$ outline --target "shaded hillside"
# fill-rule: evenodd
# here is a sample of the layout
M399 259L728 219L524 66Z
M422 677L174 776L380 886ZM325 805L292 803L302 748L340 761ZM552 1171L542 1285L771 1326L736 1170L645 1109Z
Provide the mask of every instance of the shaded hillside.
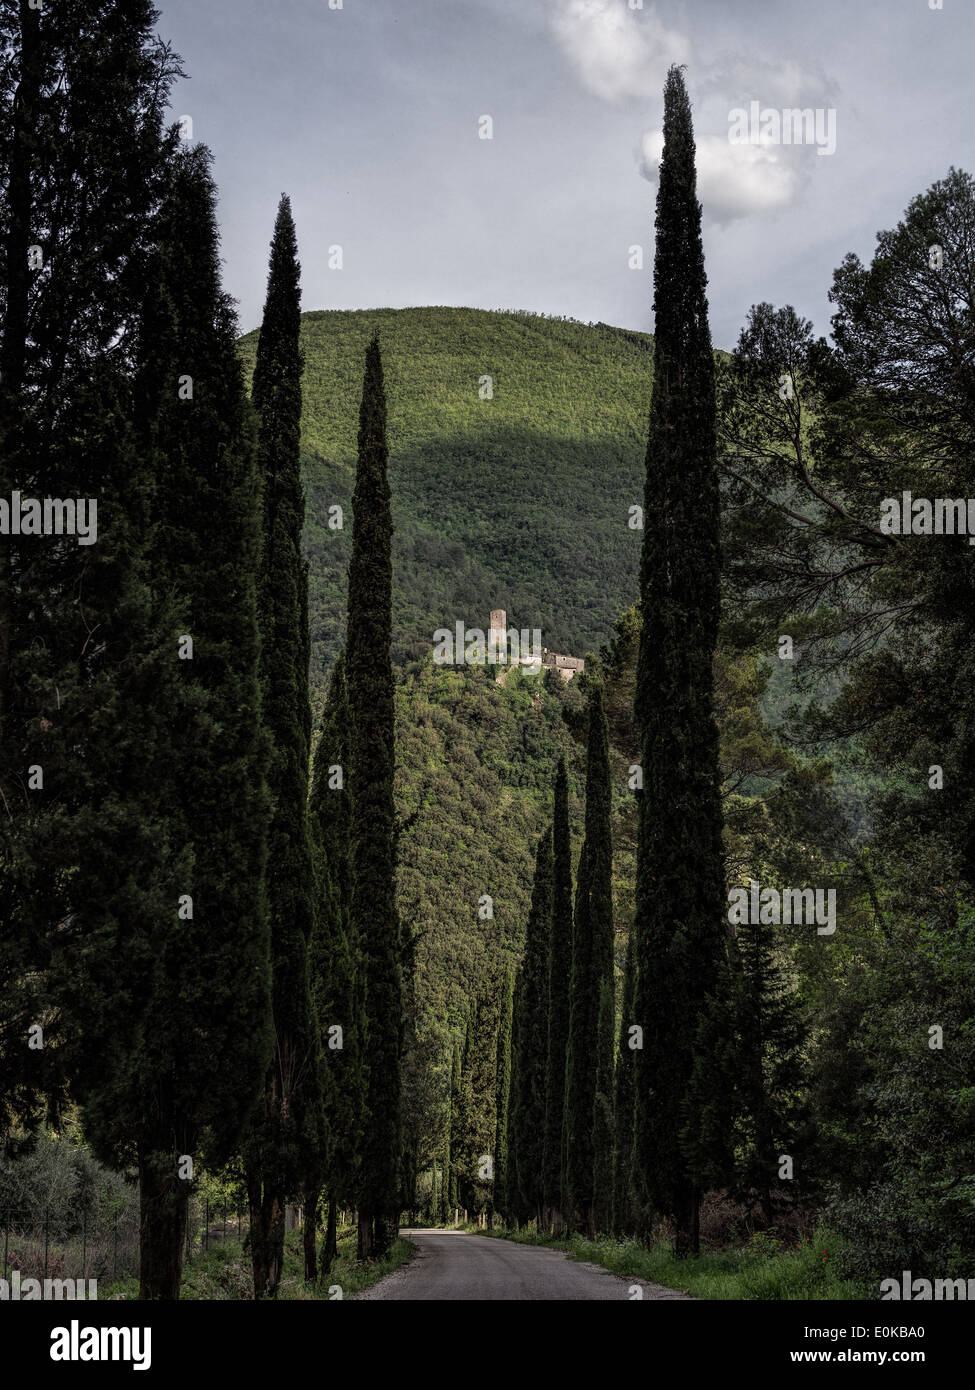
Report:
M528 314L448 308L313 312L303 315L304 381L303 447L308 502L305 547L309 560L313 685L318 688L344 637L345 579L351 541L350 510L364 351L373 331L381 335L389 406L390 476L394 522L394 661L430 653L434 629L459 621L486 628L491 607L504 606L518 627L540 627L546 647L580 656L606 642L617 616L635 599L641 533L628 528L628 506L641 502L653 341L647 335ZM248 372L253 368L256 333L240 343ZM344 530L328 529L329 506L344 508ZM479 382L491 376L494 399L481 399Z

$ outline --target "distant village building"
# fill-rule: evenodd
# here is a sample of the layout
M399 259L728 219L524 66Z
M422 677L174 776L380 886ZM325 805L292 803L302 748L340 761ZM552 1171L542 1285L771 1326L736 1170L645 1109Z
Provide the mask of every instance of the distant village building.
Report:
M564 681L569 682L575 674L583 672L586 664L583 659L556 653L542 646L540 663L535 654L519 652L518 663L526 667L533 667L540 672L542 668L556 671ZM507 623L507 615L505 610L491 610L488 637L488 653L500 653L502 663L508 660L509 642ZM499 683L503 683L504 672L498 676Z

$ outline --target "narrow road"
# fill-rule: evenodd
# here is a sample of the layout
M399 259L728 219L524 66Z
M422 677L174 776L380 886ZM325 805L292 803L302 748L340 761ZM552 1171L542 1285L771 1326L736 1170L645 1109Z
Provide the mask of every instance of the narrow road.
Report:
M683 1299L690 1296L637 1278L618 1278L595 1264L574 1261L561 1251L457 1231L405 1230L400 1233L415 1245L417 1252L412 1261L354 1297L358 1299L482 1301L494 1300L601 1301L636 1299L635 1287L640 1286L643 1299Z

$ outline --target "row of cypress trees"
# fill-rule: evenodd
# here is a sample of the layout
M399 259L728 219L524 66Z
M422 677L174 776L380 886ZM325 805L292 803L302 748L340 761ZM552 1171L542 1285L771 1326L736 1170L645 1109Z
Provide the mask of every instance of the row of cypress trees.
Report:
M611 789L608 727L599 686L589 693L585 820L585 835L578 861L573 910L568 774L564 757L560 762L555 779L553 824L540 838L523 958L512 994L510 1037L510 1080L501 1062L506 1026L505 1009L499 1034L498 1116L504 1143L496 1146L495 1208L519 1220L534 1219L540 1227L595 1232L608 1216L613 1154L613 1098L615 1006L613 940Z
M336 1202L358 1206L362 1253L384 1251L398 1224L401 941L395 912L389 493L386 478L385 398L378 342L367 352L359 439L347 660L335 671L315 769L311 770L306 566L299 549L305 510L300 477L300 267L289 199L279 205L251 396L246 391L232 303L222 288L210 152L183 144L163 116L180 63L152 32L156 17L149 0L90 0L44 10L0 0L0 136L10 173L0 193L7 275L0 294L0 482L6 495L98 499L98 542L79 547L74 536L6 536L0 574L0 896L5 929L0 947L0 1122L5 1138L74 1103L99 1157L140 1173L142 1298L178 1298L193 1167L240 1161L247 1176L255 1296L273 1295L280 1281L286 1202L307 1203L306 1273L315 1274L314 1224L322 1191L329 1197L325 1263L335 1254Z
M640 576L642 627L636 676L635 714L641 749L635 916L626 951L617 1049L612 886L611 790L608 729L598 686L590 690L584 839L578 858L573 911L567 774L564 759L557 772L553 824L540 838L523 954L514 993L509 1094L499 1085L498 1108L505 1107L505 1165L501 1186L507 1219L536 1222L539 1230L630 1233L649 1243L661 1217L670 1220L678 1255L698 1250L701 1191L719 1187L755 1196L770 1221L781 1147L796 1136L803 1030L796 1001L783 979L769 928L756 924L729 935L723 853L720 760L712 680L720 611L719 501L714 381L690 105L680 68L673 67L665 86L664 141L657 201L654 276L655 358L646 472L644 537Z

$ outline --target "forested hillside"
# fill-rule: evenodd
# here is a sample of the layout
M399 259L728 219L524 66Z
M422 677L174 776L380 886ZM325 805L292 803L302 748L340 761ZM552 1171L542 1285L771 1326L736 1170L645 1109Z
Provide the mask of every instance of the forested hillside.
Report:
M305 356L302 448L308 503L304 546L309 560L313 687L319 687L345 636L345 584L351 532L350 502L354 478L358 379L365 346L375 331L381 334L389 396L390 472L394 529L394 662L430 651L434 629L457 621L486 628L490 609L503 606L516 626L541 629L546 647L580 657L606 640L619 613L635 600L639 532L627 528L628 507L641 502L653 341L645 334L529 314L432 307L400 310L318 311L302 315L302 346ZM257 334L248 334L240 346L249 371L253 367ZM343 507L343 529L329 529L329 507Z
M975 1297L975 631L975 178L956 168L914 198L867 265L850 253L832 276L830 342L787 305L753 304L732 355L712 351L691 102L680 63L666 74L651 294L655 336L529 314L437 308L301 314L303 232L283 194L272 226L262 327L242 340L222 271L212 154L164 119L180 61L154 37L150 0L46 8L0 0L0 142L12 166L0 189L9 273L0 292L0 1290L60 1272L103 1280L106 1295L178 1304L186 1296L343 1298L408 1258L402 1227L474 1225L518 1241L566 1241L625 1275L654 1274L722 1298L912 1297ZM538 629L551 661L526 665L501 648L438 652L437 630L485 631L500 607L514 629ZM489 1297L509 1300L525 1288L509 1248ZM227 1258L209 1259L215 1205L221 1214ZM448 1296L482 1289L462 1268ZM709 1285L712 1255L733 1280Z

